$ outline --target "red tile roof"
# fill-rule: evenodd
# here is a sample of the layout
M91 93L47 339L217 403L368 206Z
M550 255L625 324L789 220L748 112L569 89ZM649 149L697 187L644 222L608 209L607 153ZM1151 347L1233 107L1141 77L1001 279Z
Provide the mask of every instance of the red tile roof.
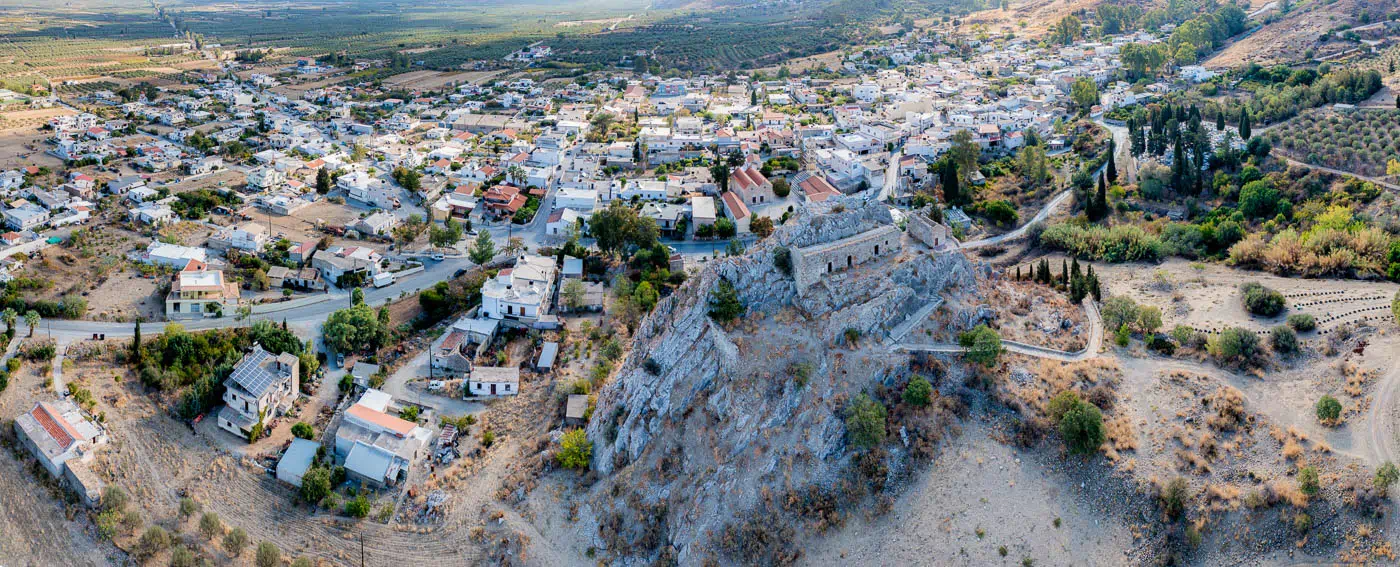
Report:
M61 450L65 450L81 437L78 433L59 413L44 402L39 402L31 412L32 416L55 441L59 446Z
M737 194L731 191L723 193L722 199L729 214L737 221L748 217L750 213L747 207Z

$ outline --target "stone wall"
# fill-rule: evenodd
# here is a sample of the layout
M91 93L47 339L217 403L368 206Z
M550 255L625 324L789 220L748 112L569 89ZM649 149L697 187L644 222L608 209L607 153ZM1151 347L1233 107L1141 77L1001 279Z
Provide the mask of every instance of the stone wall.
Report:
M908 216L907 230L910 235L931 248L937 250L956 245L955 241L949 228L942 224L932 220L924 211L918 211Z
M884 225L855 235L830 242L796 249L792 252L793 274L799 296L828 274L846 270L878 258L895 255L902 249L901 232L893 225Z

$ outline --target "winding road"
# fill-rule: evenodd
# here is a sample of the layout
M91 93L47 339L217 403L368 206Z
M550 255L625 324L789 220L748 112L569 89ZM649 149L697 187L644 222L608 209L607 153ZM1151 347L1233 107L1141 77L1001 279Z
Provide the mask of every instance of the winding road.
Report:
M1029 221L1013 231L997 236L961 243L959 248L966 249L972 249L994 245L1013 240L1023 237L1030 227L1045 220L1051 213L1065 202L1071 198L1072 192L1068 190L1064 190L1056 196L1049 202Z

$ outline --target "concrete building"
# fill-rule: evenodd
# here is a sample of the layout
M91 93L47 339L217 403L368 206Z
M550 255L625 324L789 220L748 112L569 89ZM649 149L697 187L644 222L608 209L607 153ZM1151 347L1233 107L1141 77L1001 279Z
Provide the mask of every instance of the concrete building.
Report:
M240 360L224 383L226 391L223 397L225 405L218 414L218 427L245 439L250 438L252 430L258 423L279 415L286 411L299 394L299 358L289 353L274 355L255 343L253 349Z
M14 420L15 433L21 443L49 473L77 492L87 505L98 504L103 486L102 482L86 467L94 458L96 449L108 443L109 439L107 432L102 426L87 417L73 401L65 399L51 402L37 402L31 409Z
M176 274L165 300L165 310L167 318L171 320L201 318L227 314L232 315L241 301L238 283L225 281L222 270L209 270L202 262L190 261L185 268Z

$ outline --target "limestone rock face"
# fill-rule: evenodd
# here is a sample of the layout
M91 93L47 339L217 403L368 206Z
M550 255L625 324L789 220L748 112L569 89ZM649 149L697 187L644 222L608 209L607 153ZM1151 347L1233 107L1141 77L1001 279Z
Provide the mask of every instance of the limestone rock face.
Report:
M623 513L630 506L606 487L610 482L624 486L648 506L665 503L667 543L682 561L708 544L711 536L755 506L764 493L780 494L794 486L835 484L848 459L843 418L844 400L877 383L893 384L895 376L907 371L908 359L881 344L890 328L952 288L976 288L972 267L962 255L910 252L833 275L799 298L793 280L780 272L773 262L775 248L813 245L857 234L891 221L887 207L873 205L817 216L802 215L741 256L712 261L671 296L662 300L636 331L632 352L617 370L615 380L600 392L595 412L586 430L594 445L593 468L603 477L589 500L595 514ZM709 299L721 279L731 282L749 313L729 330L709 319ZM860 345L848 345L843 338L847 328L860 331ZM648 358L661 370L655 376L644 368ZM801 366L810 377L801 384L795 377ZM651 557L633 557L642 564Z

